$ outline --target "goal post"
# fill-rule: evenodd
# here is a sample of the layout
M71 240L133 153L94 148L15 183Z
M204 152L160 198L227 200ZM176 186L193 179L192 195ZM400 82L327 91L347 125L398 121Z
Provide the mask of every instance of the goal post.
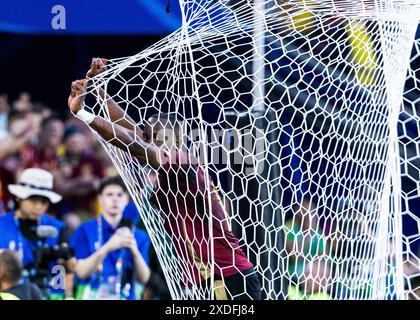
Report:
M107 100L112 99L143 129L157 123L165 130L169 127L179 130L177 152L172 162L155 167L133 156L131 145L115 148L116 136L108 140L98 137L125 182L151 237L173 299L216 299L222 287L234 298L251 294L246 281L248 276L236 265L240 250L249 259L258 275L263 299L392 299L419 298L420 263L417 255L420 239L420 212L416 211L420 201L419 96L420 44L415 37L420 15L420 2L412 0L269 0L263 1L179 0L184 21L181 28L144 51L133 56L109 61L108 70L93 78L90 93L102 88L109 96L88 106L89 110L117 125L110 117ZM242 274L243 292L229 292L226 279L233 274ZM239 247L224 241L222 237L236 237ZM225 245L225 256L220 254L221 242ZM171 148L164 144L159 149Z

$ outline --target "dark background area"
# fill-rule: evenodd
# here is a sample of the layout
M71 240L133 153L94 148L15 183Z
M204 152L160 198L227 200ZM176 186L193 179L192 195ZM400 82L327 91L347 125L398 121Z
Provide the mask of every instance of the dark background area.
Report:
M67 110L67 99L71 81L83 78L90 65L91 57L117 58L136 54L159 40L165 36L124 36L120 35L116 36L69 36L37 35L25 35L0 33L0 68L2 76L0 78L0 93L6 93L10 101L14 101L18 96L20 92L25 91L30 93L33 101L38 101L46 104L56 111Z

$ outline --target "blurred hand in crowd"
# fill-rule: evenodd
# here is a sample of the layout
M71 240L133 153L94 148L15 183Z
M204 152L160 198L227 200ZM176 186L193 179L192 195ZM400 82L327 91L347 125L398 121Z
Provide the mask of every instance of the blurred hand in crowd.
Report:
M123 248L127 248L132 252L137 252L138 250L137 244L135 238L129 228L125 227L123 227L118 229L115 233L108 241L105 245L105 247L109 253L110 252Z
M14 120L10 122L9 127L9 132L12 137L17 138L24 136L27 136L35 134L35 131L33 127L33 123L29 117L30 116L26 116L23 118Z
M36 124L32 121L27 113L20 114L9 116L8 133L0 139L0 161L7 157L14 154L20 150L28 141L37 136L39 128ZM18 170L21 168L15 168L12 170Z

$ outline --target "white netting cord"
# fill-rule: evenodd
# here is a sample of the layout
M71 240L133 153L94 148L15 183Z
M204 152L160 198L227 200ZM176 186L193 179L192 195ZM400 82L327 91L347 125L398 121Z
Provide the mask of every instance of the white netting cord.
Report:
M407 294L415 295L415 280L419 273L419 261L411 250L420 233L404 234L403 223L408 217L420 226L412 204L420 199L419 173L420 155L417 138L420 134L416 95L420 96L417 70L408 70L408 88L404 89L417 22L411 18L420 6L414 1L261 1L257 8L249 1L200 1L184 0L185 17L183 28L136 56L111 60L107 71L95 78L92 92L101 86L110 97L97 100L92 111L111 121L107 103L111 97L140 128L149 123L153 115L164 128L167 122L158 117L173 116L182 134L179 156L187 163L155 169L142 165L128 150L121 150L99 138L127 185L151 237L173 298L178 299L207 299L216 297L225 285L223 271L242 273L234 261L241 249L257 270L265 299L365 299L403 298ZM239 248L231 242L226 247L227 258L219 255L218 245L232 234L238 239ZM411 65L420 65L420 50L417 42ZM245 278L242 294L248 294Z
M403 247L402 233L403 231L402 223L401 191L401 164L399 147L398 126L398 120L402 105L402 100L407 72L410 66L410 60L411 52L418 24L416 20L412 21L408 20L403 22L384 25L382 31L383 47L386 48L383 55L384 59L385 73L388 91L387 92L389 111L389 151L388 169L391 174L390 178L391 180L392 190L388 196L391 200L391 224L390 228L392 233L391 241L392 245L390 252L391 258L390 267L395 269L395 273L394 278L396 290L396 298L404 298L404 292ZM399 44L395 39L398 35L403 39ZM401 55L401 46L406 46L402 49L406 56Z

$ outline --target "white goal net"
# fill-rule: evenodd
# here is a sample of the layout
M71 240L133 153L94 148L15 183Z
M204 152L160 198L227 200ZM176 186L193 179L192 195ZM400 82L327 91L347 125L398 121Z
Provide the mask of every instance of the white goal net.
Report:
M417 255L420 239L420 41L415 41L420 9L419 0L237 0L180 0L183 21L180 29L144 51L133 56L110 60L107 70L94 78L90 91L102 88L109 96L85 102L92 112L110 121L108 103L112 98L141 130L158 122L163 128L174 127L179 134L178 152L169 154L170 164L152 168L133 156L131 146L120 148L113 146L112 139L99 138L128 187L149 233L173 299L217 299L221 288L227 287L227 294L234 298L252 296L239 258L247 258L253 265L261 282L261 299L393 299L420 298L420 262ZM226 279L235 274L244 275L239 281L243 292L231 291Z

